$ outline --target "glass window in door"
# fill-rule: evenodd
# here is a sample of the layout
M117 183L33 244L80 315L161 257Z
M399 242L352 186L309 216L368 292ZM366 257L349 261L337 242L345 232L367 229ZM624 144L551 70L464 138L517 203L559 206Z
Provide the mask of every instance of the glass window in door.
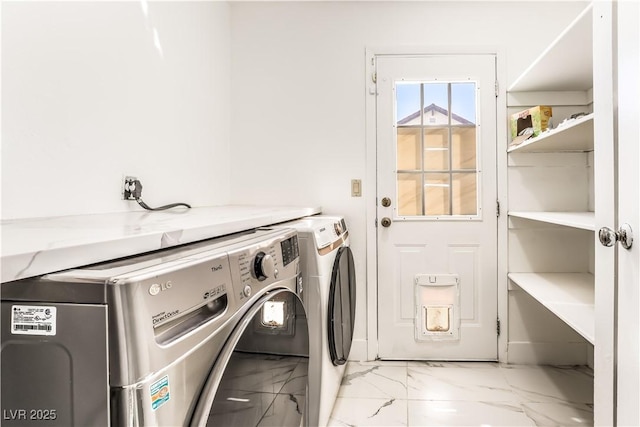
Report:
M395 112L396 134L396 181L398 216L404 218L421 217L430 219L478 217L480 170L478 160L479 147L477 125L476 96L477 82L396 82L396 105Z

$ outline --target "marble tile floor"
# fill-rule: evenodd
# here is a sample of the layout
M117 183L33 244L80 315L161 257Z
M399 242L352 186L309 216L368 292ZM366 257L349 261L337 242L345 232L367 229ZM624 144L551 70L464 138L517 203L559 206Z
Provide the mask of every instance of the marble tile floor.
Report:
M586 367L564 367L517 365L481 362L427 362L377 361L373 362L349 362L329 422L329 426L483 426L593 426L593 371Z

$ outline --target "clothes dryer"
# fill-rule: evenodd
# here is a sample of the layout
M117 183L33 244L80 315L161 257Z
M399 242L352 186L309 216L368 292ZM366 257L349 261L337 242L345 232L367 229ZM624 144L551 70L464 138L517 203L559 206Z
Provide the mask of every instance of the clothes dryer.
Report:
M118 426L237 425L249 426L266 425L297 427L307 425L308 329L301 299L301 282L297 236L294 230L254 230L249 232L30 279L2 284L2 410L7 416L2 425ZM261 340L246 339L249 335L269 337Z
M349 233L344 218L339 216L313 216L278 225L278 227L294 228L298 233L300 249L301 267L303 278L303 302L306 308L310 333L309 384L309 424L315 426L323 426L327 425L344 373L352 342L355 318L356 298L356 285L354 260L350 245Z

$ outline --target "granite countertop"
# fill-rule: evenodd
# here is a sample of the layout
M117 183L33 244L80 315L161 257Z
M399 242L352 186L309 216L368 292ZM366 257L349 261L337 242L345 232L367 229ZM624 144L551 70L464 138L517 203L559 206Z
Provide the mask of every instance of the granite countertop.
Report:
M228 206L204 207L154 212L143 211L27 219L3 220L1 228L1 281L5 282L146 252L224 235L295 219L322 212L319 207L258 206L230 205Z

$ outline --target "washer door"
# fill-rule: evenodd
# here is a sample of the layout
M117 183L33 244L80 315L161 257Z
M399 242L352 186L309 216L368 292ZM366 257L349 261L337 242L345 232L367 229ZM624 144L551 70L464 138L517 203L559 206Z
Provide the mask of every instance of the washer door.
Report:
M330 287L328 313L328 335L330 355L333 364L337 366L345 364L348 358L353 338L354 325L355 319L356 289L355 270L352 252L348 246L341 246L338 251L333 267Z
M195 409L191 426L285 426L298 427L307 423L306 404L308 386L308 351L309 343L308 328L303 306L296 294L287 289L280 289L266 294L255 303L238 323L215 363Z

